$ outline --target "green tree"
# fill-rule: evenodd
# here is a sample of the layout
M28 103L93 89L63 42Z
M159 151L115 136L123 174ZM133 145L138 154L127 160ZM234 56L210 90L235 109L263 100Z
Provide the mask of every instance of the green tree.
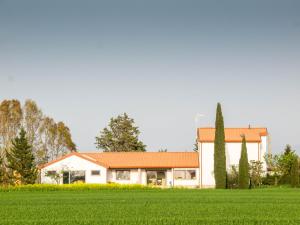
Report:
M34 156L32 150L32 146L30 145L29 144L27 139L25 130L22 128L18 136L13 139L12 144L10 151L7 151L6 155L7 161L7 168L11 171L12 177L11 177L14 183L19 182L22 184L34 184L37 178L37 170L34 163Z
M215 178L216 188L221 189L222 189L226 188L226 166L225 145L225 137L224 124L221 106L220 102L219 104L218 102L216 114L215 129L214 152L214 176Z
M294 187L298 187L299 185L299 165L298 158L295 157L293 161L292 167L291 170L291 186Z
M279 155L278 162L282 174L281 179L283 182L284 183L288 183L290 179L291 173L291 169L295 158L297 158L297 156L294 150L293 151L290 145L287 145L283 153Z
M143 142L139 140L139 136L140 132L137 126L134 126L134 120L125 113L122 115L120 115L116 118L111 118L109 125L101 131L100 135L96 139L96 147L99 149L103 149L104 152L129 152L131 151L144 152L146 147Z
M239 188L241 189L245 189L249 188L249 168L247 152L246 140L245 136L243 136L242 143L241 154L239 162Z

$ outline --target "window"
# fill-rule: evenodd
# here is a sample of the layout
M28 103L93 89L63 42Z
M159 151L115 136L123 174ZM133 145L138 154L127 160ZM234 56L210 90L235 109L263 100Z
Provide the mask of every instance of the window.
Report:
M91 173L92 176L100 176L100 170L92 170Z
M116 179L119 180L130 180L130 171L128 170L117 170L116 173Z
M174 173L174 178L177 180L195 180L196 178L196 170L175 170Z
M58 173L55 171L47 171L46 174L46 176L54 176Z

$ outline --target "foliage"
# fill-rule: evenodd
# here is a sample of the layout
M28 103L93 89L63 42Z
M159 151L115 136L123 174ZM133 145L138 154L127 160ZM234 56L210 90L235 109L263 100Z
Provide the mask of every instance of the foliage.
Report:
M246 140L245 136L243 136L242 140L241 157L240 155L239 166L239 188L242 189L248 189L249 187L249 180L250 182L249 175L249 168L247 151Z
M230 169L227 174L227 188L232 189L234 189L238 187L238 181L239 175L238 170L236 166L232 165L230 168Z
M294 158L294 159L291 170L291 186L294 187L298 187L299 185L299 161L298 161L299 159L298 158Z
M45 117L42 122L42 125L40 129L41 134L40 138L42 145L42 150L40 153L40 155L43 160L43 162L47 162L55 159L68 153L69 152L76 151L76 146L72 140L70 130L66 125L62 122L55 123L55 121L49 117Z
M0 153L3 157L4 156L6 151L8 151L11 146L11 140L17 135L18 131L21 126L22 118L22 111L20 102L18 100L12 99L14 100L5 100L1 102L0 107ZM5 157L3 160L5 161Z
M122 115L120 115L116 118L111 118L109 125L101 131L100 136L96 138L96 145L98 149L103 149L104 152L129 152L131 151L144 152L146 147L139 139L140 132L137 126L134 126L134 120L125 113Z
M268 173L275 177L275 183L276 187L279 183L283 184L286 184L290 182L291 169L293 164L294 160L297 156L295 153L295 151L291 150L291 148L288 144L284 152L280 154L275 155L269 154L266 155L265 158L267 165L268 169Z
M23 108L18 100L3 100L0 105L0 154L5 155L5 152L10 150L13 138L15 138L22 127L26 130L29 145L31 145L35 158L37 164L45 163L60 156L76 149L76 147L72 140L69 128L61 122L56 123L53 119L44 116L41 110L33 100L26 100ZM51 126L47 126L49 121ZM4 161L6 161L5 156Z
M278 185L278 181L282 175L282 172L279 163L279 155L267 154L264 156L267 166L267 172L268 170L267 176L271 176L274 177L274 185L276 186Z
M249 165L250 179L251 187L260 187L262 183L263 173L263 163L260 161L251 160Z
M168 152L167 148L163 149L165 148L162 148L157 151L159 152Z
M39 190L41 191L31 190L27 186L23 189L0 192L0 212L1 224L22 224L26 225L33 224L47 224L51 225L64 224L96 224L119 225L200 225L208 224L215 225L263 225L280 225L284 224L295 225L299 224L300 205L300 198L299 191L294 189L265 189L243 190L198 190L176 189L138 188L129 187L127 188L83 189L87 186L65 189L70 186L58 185L62 187L53 191Z
M4 171L5 173L4 166L3 158L0 153L0 184L1 186L4 182Z
M282 176L290 177L291 173L291 169L295 158L297 158L297 154L296 156L295 151L292 150L290 145L287 145L285 149L283 154L280 154L279 158L278 159L279 166L281 170Z
M222 112L221 105L219 102L217 106L216 117L215 126L216 130L215 131L214 152L214 172L216 187L218 189L226 188L226 166L225 145L225 137L224 124Z
M112 189L129 190L133 190L146 189L148 190L160 188L158 187L141 185L139 184L119 184L115 183L105 184L91 184L79 183L76 183L72 184L66 184L62 185L50 184L36 184L24 185L12 186L0 187L0 192L24 191L59 191L66 190L64 191L93 190L108 190Z
M12 179L15 183L19 182L22 184L34 184L37 178L37 170L34 164L34 156L32 150L32 146L30 146L28 142L26 137L26 133L24 129L21 129L19 136L15 138L12 142L12 146L9 152L7 152L7 168L11 170L13 175Z

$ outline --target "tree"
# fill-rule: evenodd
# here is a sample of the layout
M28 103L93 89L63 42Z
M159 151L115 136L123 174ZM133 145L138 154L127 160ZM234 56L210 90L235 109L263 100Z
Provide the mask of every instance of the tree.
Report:
M22 128L19 134L12 142L12 146L10 150L6 153L7 163L7 168L11 170L12 174L14 183L20 182L22 184L34 184L37 178L37 170L34 163L34 156L32 150L32 146L30 145L29 144L27 139L25 130Z
M230 169L227 175L227 188L233 189L238 187L239 174L236 166L232 165L230 168Z
M162 148L157 151L159 152L168 152L167 148L163 149L165 148Z
M266 155L265 158L267 165L268 173L269 175L274 177L275 181L275 185L276 187L279 183L286 184L290 183L291 177L291 171L294 160L297 156L294 150L292 150L291 146L287 145L283 153L275 155L269 154Z
M274 179L274 185L277 186L279 181L282 174L281 173L281 169L278 162L279 156L279 155L266 154L264 157L267 165L267 171L269 176L272 177L273 175Z
M215 178L216 188L222 189L226 188L226 166L225 145L225 137L224 124L221 106L220 102L219 104L218 102L216 114L215 129L214 153L214 174Z
M242 143L241 154L239 162L239 188L241 189L245 189L249 188L249 168L247 152L246 140L245 136L243 136Z
M18 100L12 99L14 100L5 100L1 102L0 107L0 143L2 144L0 154L1 152L3 156L5 150L8 150L11 145L11 140L17 135L18 131L21 126L22 118L22 111L20 102Z
M295 157L293 161L292 167L291 170L291 186L294 187L298 187L299 185L299 165L298 158Z
M263 167L263 163L260 161L251 160L250 163L249 168L250 176L251 186L254 187L258 186L259 187L262 183Z
M4 182L4 169L3 162L4 164L3 159L0 153L0 184L1 186Z
M38 152L38 154L41 159L41 163L45 163L49 161L53 160L68 153L69 152L76 151L76 146L71 137L70 129L62 122L55 123L53 119L48 117L44 117L41 127L39 131L40 135L40 142L42 143L41 147Z
M34 154L39 148L38 138L39 136L39 130L41 126L43 118L43 114L41 110L38 107L36 103L32 100L26 100L23 109L23 126L26 132L26 134L29 143L33 148Z
M68 127L62 122L56 123L53 119L44 116L42 112L33 100L26 100L23 108L18 100L3 100L0 105L0 154L2 154L4 162L6 162L6 156L5 152L10 150L12 141L16 137L22 126L26 132L26 136L28 140L29 146L31 144L34 155L37 164L49 162L48 160L54 159L68 152L76 150L76 147L71 137L71 133Z
M291 174L291 169L295 158L297 158L297 156L294 150L293 151L290 145L287 145L284 151L284 153L279 155L278 162L279 166L281 170L282 175L281 179L285 178L285 182L289 182Z
M139 140L139 136L140 132L137 126L134 126L134 120L125 113L122 115L120 115L116 118L111 118L109 125L101 131L99 137L96 137L96 147L99 149L103 149L104 152L129 152L131 151L144 152L146 147L143 142Z

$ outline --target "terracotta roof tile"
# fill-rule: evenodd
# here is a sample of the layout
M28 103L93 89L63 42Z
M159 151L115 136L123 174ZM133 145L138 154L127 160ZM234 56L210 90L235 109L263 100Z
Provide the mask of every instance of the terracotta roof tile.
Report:
M267 136L268 134L267 128L225 128L225 142L241 142L242 140L242 135L245 135L247 142L261 142L261 136ZM215 134L215 128L198 128L198 141L201 142L214 142Z
M103 153L80 153L84 156L87 156L96 159L100 163L106 164L110 168L195 168L199 167L198 153L192 152L105 152Z
M76 155L77 156L107 168L124 168L122 169L129 168L199 168L199 164L198 153L194 152L107 152L101 153L71 153L56 160L50 162L39 167L41 169L46 167L52 164L60 161L70 156Z

